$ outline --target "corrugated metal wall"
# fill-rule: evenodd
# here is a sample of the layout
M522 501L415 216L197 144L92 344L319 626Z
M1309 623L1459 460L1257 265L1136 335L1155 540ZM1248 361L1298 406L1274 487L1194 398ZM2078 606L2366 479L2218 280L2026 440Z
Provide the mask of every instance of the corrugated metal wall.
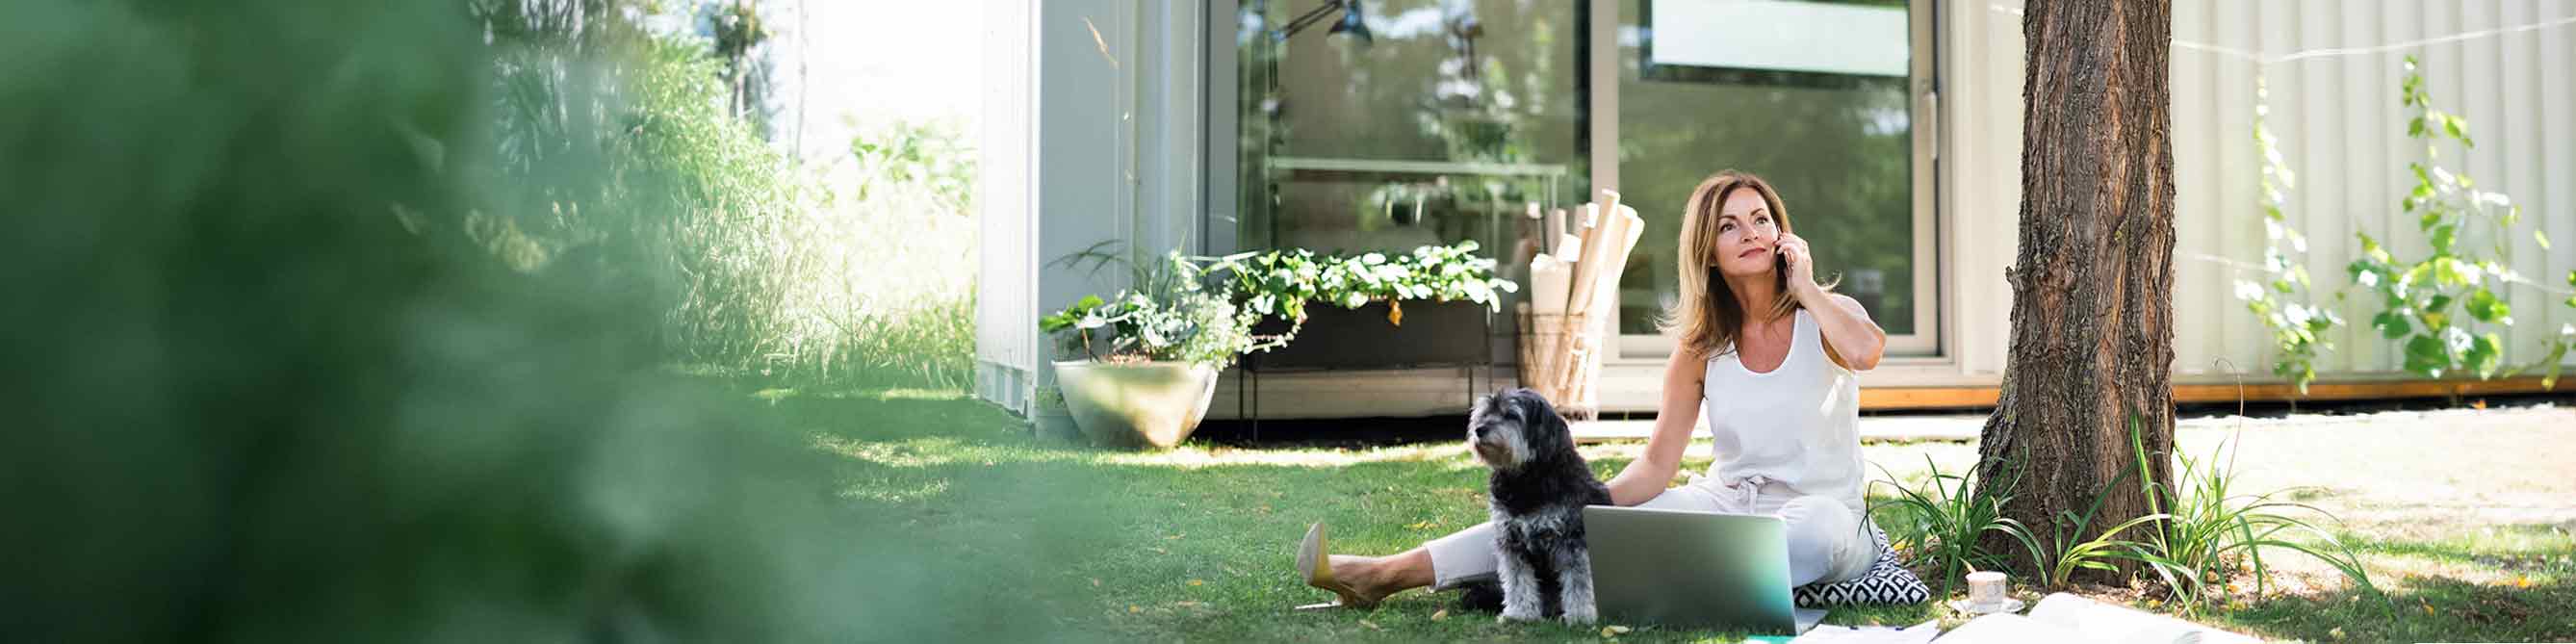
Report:
M2344 268L2360 251L2354 232L2367 232L2405 253L2420 253L2426 242L2397 204L2412 184L2405 163L2421 157L2421 145L2403 137L2408 112L2397 99L2403 55L2418 55L2435 105L2467 117L2479 146L2462 158L2447 152L2441 162L2522 203L2527 227L2543 227L2559 246L2543 253L2521 233L2511 266L2541 284L2560 289L2576 261L2576 113L2569 105L2576 82L2576 0L2176 0L2172 86L2177 202L2176 372L2187 380L2222 380L2229 370L2268 375L2273 352L2269 334L2232 294L2240 272L2222 261L2259 264L2266 239L2259 209L2260 162L2252 134L2258 77L2269 90L2269 125L2298 184L2288 195L2288 216L2310 239L2307 268L2324 294L2348 286ZM1944 235L1951 248L1953 342L1962 375L1993 376L2002 371L2010 300L2001 275L2013 256L2018 201L2022 52L2020 0L1946 4L1944 118L1954 139L1945 147ZM2325 379L2377 378L2401 368L2399 353L2367 325L2376 303L2361 299L2336 307L2351 324L2337 331L2334 350L2317 366ZM2518 323L2508 340L2510 360L2534 360L2532 347L2576 318L2560 295L2514 286L2508 298Z
M979 247L976 313L976 395L1025 414L1038 358L1035 324L1037 284L1034 257L1036 226L1035 194L1032 179L1037 132L1032 111L1036 68L1032 51L1034 7L1014 0L986 0L983 117L979 125Z

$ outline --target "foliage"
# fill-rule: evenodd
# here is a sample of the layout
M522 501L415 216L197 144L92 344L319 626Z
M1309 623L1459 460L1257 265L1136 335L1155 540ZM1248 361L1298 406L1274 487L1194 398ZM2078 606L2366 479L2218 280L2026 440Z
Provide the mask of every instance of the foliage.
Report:
M765 131L768 115L766 107L771 71L764 54L765 44L775 35L754 0L707 0L695 10L715 54L723 64L723 80L728 89L726 108L728 114L749 124L757 130Z
M1254 320L1238 313L1231 303L1207 293L1187 293L1164 301L1134 291L1121 291L1106 302L1096 296L1087 296L1059 312L1042 317L1040 330L1059 335L1060 355L1079 353L1095 360L1135 360L1181 362L1219 367L1230 365L1237 356L1252 350L1253 336L1249 330Z
M479 170L501 189L484 195L464 218L463 228L506 264L525 272L569 275L658 311L661 325L630 330L635 353L813 382L860 383L957 388L971 384L975 228L964 195L972 175L927 175L863 162L853 174L821 175L772 148L743 108L750 52L766 34L749 2L700 4L714 38L646 30L634 18L649 9L608 3L488 0L474 5L478 19L492 24L493 127L498 154ZM972 149L953 129L912 130L907 164L971 169Z
M2401 88L2401 104L2412 109L2406 136L2425 141L2425 159L2407 164L2415 183L2399 206L2415 218L2426 243L2426 256L2405 259L2365 231L2356 233L2363 255L2346 266L2352 285L2377 295L2382 307L2370 320L2383 339L2401 343L2405 369L2431 378L2470 373L2481 379L2543 368L2544 386L2554 386L2564 357L2576 343L2576 324L2565 325L2536 348L2545 356L2521 365L2509 364L2505 335L2515 322L2503 290L2510 284L2569 297L2561 303L2576 309L2576 295L2534 282L2508 267L2519 238L2521 208L2503 193L2477 190L2474 179L2438 165L2443 140L2456 142L2464 150L2474 146L2465 117L2434 107L2415 59L2408 56ZM2279 161L2268 134L2258 126L2258 137L2266 152L2266 225L2276 243L2267 252L2266 272L2272 279L2269 288L2240 282L2237 295L2271 327L2282 355L2275 369L2304 387L2313 376L2312 360L2328 347L2318 335L2341 321L2331 311L2292 300L2304 298L2308 284L2304 269L2281 255L2280 243L2286 241L2294 252L2304 252L2304 239L2287 226L2278 209L2280 189L2290 185L2287 173L2274 173ZM2544 253L2551 247L2545 232L2534 228L2528 236ZM2576 287L2576 271L2569 272L2567 283Z
M944 591L1026 586L1035 561L1078 559L1036 518L977 523L987 534L1034 534L1032 548L931 552L903 528L917 513L852 505L836 496L851 483L813 444L813 426L769 419L749 400L661 373L622 340L666 333L670 302L629 296L667 276L668 263L629 264L583 253L648 258L673 218L751 199L730 181L775 170L755 164L682 177L676 164L724 161L730 143L682 159L660 156L671 127L695 127L634 109L635 53L600 40L626 8L611 3L378 0L372 2L37 0L0 4L17 63L0 78L0 156L11 234L0 236L0 265L24 305L0 311L0 359L13 366L7 432L0 432L0 499L16 528L0 531L12 641L638 641L1025 640L1043 636L1045 606L958 618ZM552 115L510 106L521 88L580 95ZM490 241L505 240L539 265L495 257Z
M944 208L962 212L971 211L976 180L977 158L956 126L942 122L896 121L888 124L879 131L854 137L849 148L860 169L856 195L863 200L886 184L917 184L927 187Z
M2099 494L2083 514L2065 510L2052 520L2050 541L2044 545L2034 542L2025 543L2034 561L2044 573L2043 584L2050 588L2065 588L2077 570L2091 570L2115 574L2119 569L2115 561L2138 561L2141 546L2136 542L2118 538L2119 533L2162 519L2162 515L2152 513L2136 517L2103 530L2089 538L2083 536L2091 527L2105 501L2138 469L2133 465Z
M2417 184L2400 205L2406 212L2418 214L2419 230L2427 236L2430 254L2420 260L2402 261L2368 234L2359 234L2365 255L2347 267L2355 282L2382 295L2386 309L2373 317L2373 325L2389 340L2405 339L2405 368L2431 377L2464 372L2490 378L2502 368L2506 348L2499 332L2484 327L2510 328L2513 322L2510 307L2494 290L2524 280L2507 266L2521 209L2502 193L2477 191L2473 179L2427 162L2439 158L2439 143L2444 137L2458 142L2464 149L2474 146L2463 117L2433 107L2413 57L2408 57L2402 104L2416 109L2407 133L2410 138L2426 139L2426 160L2408 164ZM2564 330L2546 343L2548 379L2555 381L2559 361L2576 337L2576 331ZM2474 234L2480 226L2488 231L2489 248L2479 249L2464 243L2463 234ZM2469 319L2455 318L2449 307L2456 302ZM2546 248L2546 236L2535 232L2533 240ZM2480 256L2479 250L2493 251L2492 258ZM2566 303L2576 308L2576 297Z
M2262 205L2267 241L2262 269L2265 278L2262 283L2239 280L2235 293L2272 333L2278 350L2273 373L2290 380L2303 396L2316 376L2314 363L2320 354L2334 347L2325 334L2345 321L2331 309L2317 304L2308 270L2292 253L2302 256L2307 252L2307 238L2290 225L2284 212L2286 202L2283 192L2294 189L2296 181L2266 124L2268 113L2268 90L2258 78L2254 136L2264 161L2262 181Z
M1917 523L1936 526L1953 541L1971 540L1978 531L1965 527L1988 521L1985 531L1999 532L2021 544L2044 574L2041 582L2050 589L2065 588L2079 569L2117 573L2121 561L2139 564L2162 580L2186 614L2224 594L2236 573L2251 572L2259 595L2269 586L2270 569L2261 556L2266 548L2285 549L2314 557L2338 570L2365 592L2378 593L2356 553L2300 514L2331 515L2311 505L2277 498L2297 489L2248 494L2234 492L2233 454L2225 442L2206 460L2180 455L2172 488L2139 474L2148 470L2154 455L2144 446L2142 421L2132 416L2129 429L2132 460L2118 479L2102 490L2084 512L2063 511L2053 519L2048 542L2043 543L2022 526L1991 521L1974 503L1898 487L1906 495L1893 503L1908 509L1899 516L1939 516L1942 521ZM2132 492L2144 494L2148 512L2096 532L2089 532L2101 508L2112 495ZM1934 546L1935 561L1993 559L1985 553ZM1933 469L1936 493L1945 475ZM2138 487L2123 487L2134 478ZM1955 577L1956 567L1944 569Z
M1354 309L1376 300L1391 303L1391 319L1400 324L1402 300L1469 301L1499 308L1497 291L1512 292L1518 285L1492 276L1495 260L1474 255L1478 245L1471 240L1448 246L1424 246L1394 258L1374 252L1354 257L1320 257L1304 249L1205 257L1169 253L1160 263L1138 268L1116 253L1103 251L1110 241L1059 259L1056 264L1131 264L1130 281L1140 287L1119 292L1106 300L1091 295L1041 320L1040 330L1059 335L1060 355L1082 354L1097 359L1125 356L1150 360L1179 360L1223 367L1244 354L1283 346L1301 333L1307 304L1317 300ZM1272 315L1291 320L1290 330L1276 336L1255 336L1251 327Z
M2262 550L2273 547L2305 554L2330 565L2367 592L2378 594L2357 554L2311 522L2293 515L2312 514L2331 520L2333 516L2314 506L2276 498L2292 489L2245 495L2234 491L2234 455L2224 442L2206 461L2179 454L2174 483L2170 488L2144 477L2139 488L2148 502L2149 514L2107 532L2117 533L2139 525L2146 536L2118 545L2133 552L2128 557L2148 564L2165 582L2187 614L2227 591L2235 574L2249 571L2255 576L2257 596L2263 593L2271 578ZM2145 448L2138 420L2131 418L2132 467L2143 473L2154 456Z
M2019 481L2019 469L2009 462L1989 460L1992 471L2003 478L1991 485L1979 485L1976 479L1988 467L1973 467L1961 474L1944 473L1927 455L1926 462L1930 475L1922 490L1901 484L1881 466L1888 479L1873 482L1895 488L1897 496L1873 505L1871 512L1890 531L1891 547L1907 553L1909 565L1936 569L1941 580L1941 596L1948 596L1952 583L1970 570L2004 568L2007 563L2001 553L1989 552L1982 544L1988 534L1998 534L2035 549L2027 526L2003 514L2002 508L2013 498L2011 491Z
M1233 275L1234 290L1255 313L1302 321L1308 301L1320 301L1355 309L1372 301L1399 302L1403 300L1471 301L1499 311L1500 301L1497 292L1516 292L1516 283L1493 277L1496 260L1477 256L1478 242L1469 239L1452 245L1415 247L1410 253L1391 257L1375 252L1355 256L1320 257L1305 248L1221 258L1215 267Z
M1244 353L1269 348L1258 343L1250 330L1259 317L1238 309L1228 296L1225 280L1209 279L1201 262L1173 251L1160 262L1135 272L1133 281L1138 288L1120 291L1107 300L1088 295L1061 311L1041 317L1039 330L1058 336L1059 356L1081 354L1095 360L1138 360L1183 362L1224 368ZM1093 259L1113 262L1117 256L1097 252L1098 247L1072 256L1067 260Z

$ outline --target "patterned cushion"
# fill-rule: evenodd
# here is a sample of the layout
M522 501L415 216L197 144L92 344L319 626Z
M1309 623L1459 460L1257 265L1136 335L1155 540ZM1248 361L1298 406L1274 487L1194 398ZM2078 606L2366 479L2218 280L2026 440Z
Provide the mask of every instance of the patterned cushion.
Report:
M1884 532L1872 522L1870 529L1878 550L1878 556L1869 570L1857 577L1839 582L1818 583L1797 587L1793 591L1795 605L1805 608L1819 608L1841 605L1892 605L1921 603L1928 600L1928 588L1917 576L1899 564Z

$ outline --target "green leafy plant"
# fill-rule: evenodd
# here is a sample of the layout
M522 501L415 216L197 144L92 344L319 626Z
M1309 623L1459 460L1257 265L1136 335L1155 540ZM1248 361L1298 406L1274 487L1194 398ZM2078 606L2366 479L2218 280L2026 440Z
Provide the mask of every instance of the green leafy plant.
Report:
M1980 543L1988 533L2000 534L2035 551L2037 547L2026 525L2002 514L2002 508L2012 497L2010 491L2019 483L2018 469L2008 462L1992 462L2001 485L1978 485L1979 467L1957 474L1944 472L1926 456L1929 478L1920 489L1899 483L1883 466L1879 468L1887 479L1872 482L1894 488L1895 497L1872 505L1869 512L1890 530L1891 547L1907 554L1908 565L1940 570L1941 594L1947 597L1955 581L1971 570L2003 568L2006 563L2000 553L1990 552Z
M1385 301L1396 306L1390 318L1400 325L1401 300L1471 301L1499 311L1500 301L1497 294L1517 291L1516 283L1493 277L1496 260L1476 255L1477 242L1468 240L1445 246L1420 246L1406 254L1391 256L1375 252L1352 256L1321 256L1303 249L1241 254L1220 259L1217 267L1233 276L1233 287L1250 310L1262 315L1277 315L1297 323L1304 320L1306 303L1320 301L1354 309L1373 301Z
M1058 337L1060 355L1083 354L1094 360L1184 362L1223 368L1243 354L1277 345L1259 343L1251 331L1259 316L1239 308L1229 299L1225 281L1208 279L1198 261L1173 251L1159 263L1136 273L1136 289L1122 290L1106 300L1089 295L1058 312L1041 317L1040 330Z
M1223 367L1241 355L1283 346L1302 332L1307 303L1318 300L1354 309L1376 300L1391 303L1390 320L1400 325L1402 300L1471 301L1499 310L1498 292L1514 291L1516 284L1493 277L1494 260L1474 255L1478 245L1471 240L1448 246L1422 246L1405 255L1366 254L1349 257L1322 257L1304 249L1241 253L1219 257L1188 256L1173 251L1156 263L1138 264L1113 248L1117 242L1102 242L1049 264L1096 270L1112 265L1127 265L1133 287L1104 300L1092 295L1041 319L1040 330L1058 336L1061 354L1112 360L1180 360ZM1252 334L1251 327L1272 315L1290 320L1290 329L1276 336Z
M2108 531L2115 534L2133 527L2143 528L2144 536L2118 545L2131 553L2113 555L2142 562L2163 579L2187 615L2205 602L2224 595L2235 573L2252 572L2258 595L2269 586L2270 571L2262 556L2265 549L2282 549L2304 554L2326 563L2367 592L2379 594L2357 554L2301 514L2333 520L2333 515L2311 505L2278 498L2299 487L2249 495L2235 490L2234 453L2225 441L2205 460L2179 454L2174 484L2169 488L2143 476L2140 481L2150 514ZM2132 467L2144 473L2153 455L2144 444L2139 420L2131 418Z
M2424 141L2425 158L2407 163L2415 184L2398 205L2413 216L2426 243L2424 255L2403 257L2367 232L2356 232L2362 256L2346 266L2353 287L2373 292L2382 306L2370 323L2383 339L2401 343L2405 370L2433 378L2466 373L2482 379L2540 369L2544 386L2554 386L2566 354L2576 346L2576 324L2564 325L2536 347L2542 358L2513 365L2504 339L2516 320L2503 291L2510 285L2551 293L2576 309L2576 294L2536 282L2509 268L2514 248L2520 240L2521 208L2503 193L2477 190L2474 179L2438 165L2443 141L2456 142L2463 150L2475 147L2465 117L2434 107L2415 57L2408 56L2401 86L2401 104L2410 109L2406 136ZM2239 281L2236 293L2272 332L2278 352L2274 372L2293 381L2303 393L2315 376L2313 361L2332 347L2323 334L2344 321L2334 311L2317 303L2306 269L2294 256L2306 253L2306 240L2284 217L2282 193L2295 185L2264 122L2268 107L2257 101L2256 138L2264 157L2263 202L2268 244L2262 271L2265 282ZM2544 253L2552 247L2544 231L2535 228L2526 236ZM2565 281L2576 288L2576 270Z
M2416 183L2400 204L2406 213L2416 214L2419 231L2426 235L2428 255L2404 260L2367 233L2357 233L2364 255L2346 267L2355 284L2379 294L2385 309L2372 317L2372 324L2387 340L2404 340L2405 369L2431 377L2463 372L2486 378L2542 366L2552 386L2560 371L2559 361L2576 341L2576 324L2562 329L2539 347L2548 354L2542 360L2506 369L2503 332L2514 324L2511 307L2497 291L2512 283L2547 290L2508 268L2522 209L2501 193L2477 190L2475 180L2437 165L2442 140L2456 141L2464 150L2474 146L2466 119L2433 106L2415 59L2409 56L2401 89L2403 104L2415 110L2408 122L2408 137L2425 140L2425 159L2407 165ZM2529 238L2545 252L2550 246L2546 234L2534 229ZM2576 308L2576 297L2569 297L2563 304ZM2568 283L2576 286L2576 272L2571 272Z
M2051 539L2044 549L2033 542L2031 555L2045 573L2043 581L2048 588L2064 588L2078 570L2090 570L2115 573L2119 570L2117 561L2145 561L2143 544L2117 536L2131 529L2163 519L2165 515L2152 513L2133 518L2084 538L2104 503L2137 470L2133 467L2097 496L2090 507L2082 514L2064 511L2051 522Z
M2290 380L2303 396L2316 376L2314 363L2321 353L2333 348L2325 333L2345 321L2330 308L2317 304L2311 277L2300 257L2307 252L2307 238L2292 226L2285 215L2285 192L2295 188L2296 178L2279 151L2277 140L2267 128L2268 90L2258 78L2253 136L2264 161L2261 183L2262 209L2267 240L2260 283L2239 279L2235 294L2270 330L2278 349L2273 374Z
M944 205L961 212L970 211L976 178L977 159L968 138L954 124L938 121L895 121L875 130L855 136L850 144L851 154L860 171L857 193L863 200L884 185L919 184L928 186Z

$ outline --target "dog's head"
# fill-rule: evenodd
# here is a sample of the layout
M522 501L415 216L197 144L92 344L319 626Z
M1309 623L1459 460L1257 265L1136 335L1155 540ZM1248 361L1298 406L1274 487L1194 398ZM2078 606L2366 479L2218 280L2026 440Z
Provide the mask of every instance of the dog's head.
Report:
M1536 392L1525 388L1516 388L1477 398L1470 411L1468 442L1471 451L1488 466L1500 470L1516 468L1541 456L1572 448L1570 429L1545 398Z

